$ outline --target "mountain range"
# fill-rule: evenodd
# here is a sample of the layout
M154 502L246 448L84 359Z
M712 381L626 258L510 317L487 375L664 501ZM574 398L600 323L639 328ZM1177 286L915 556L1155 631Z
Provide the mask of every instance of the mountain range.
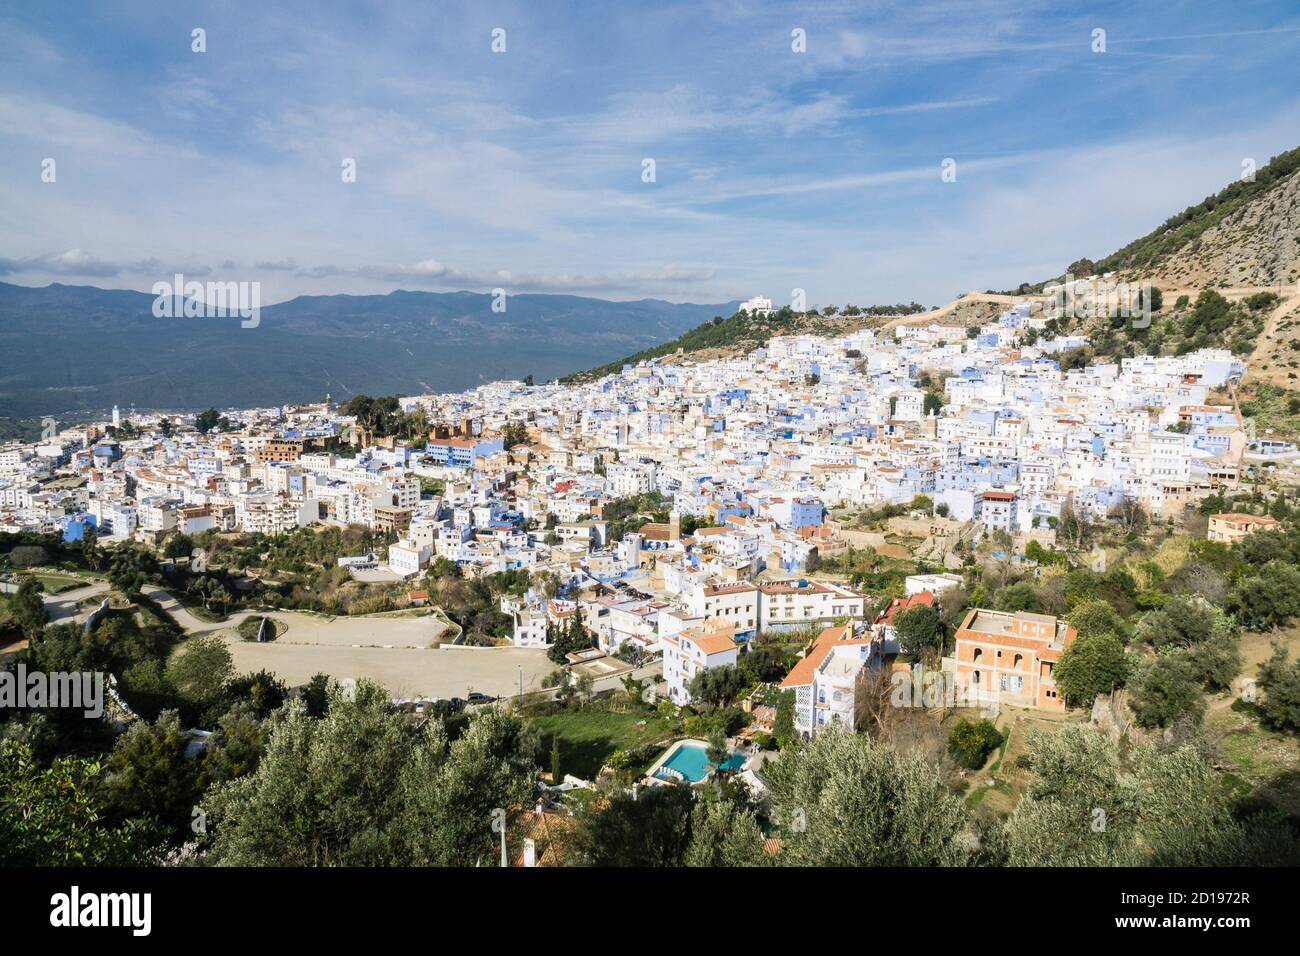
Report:
M386 394L460 390L498 379L550 379L666 341L718 315L731 315L738 304L678 304L652 299L616 302L570 295L522 294L508 297L504 311L493 312L493 296L487 293L396 291L383 295L304 296L261 308L257 328L241 328L238 318L155 318L152 293L57 284L39 287L0 284L0 416L73 418L112 407L175 410L262 406L332 397L342 401L357 393Z
M526 294L509 297L504 312L493 312L493 297L487 293L398 291L382 295L303 296L262 308L257 328L241 328L237 318L155 318L152 293L55 284L39 288L0 283L0 419L60 418L99 415L112 406L178 410L263 405L318 399L327 393L342 401L357 393L384 394L459 390L492 380L592 375L616 369L626 359L743 352L777 332L832 334L882 320L804 317L799 326L732 318L738 303L677 304L651 299L616 302L570 295ZM1250 357L1253 375L1293 385L1300 352L1300 289L1300 148L1276 156L1249 181L1239 181L1172 216L1152 232L1098 261L1080 260L1069 272L1116 271L1123 277L1151 281L1172 297L1211 285L1233 299L1271 288L1280 297ZM1016 295L973 293L937 310L895 319L910 324L937 321L983 322ZM1020 292L1041 292L1043 282Z

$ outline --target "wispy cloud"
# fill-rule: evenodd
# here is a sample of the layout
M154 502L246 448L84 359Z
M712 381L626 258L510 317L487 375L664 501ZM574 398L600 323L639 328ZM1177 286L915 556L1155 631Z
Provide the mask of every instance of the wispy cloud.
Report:
M838 0L798 9L776 0L670 0L651 9L586 2L560 12L515 2L495 7L396 0L364 12L288 0L272 7L234 3L207 10L208 53L190 53L188 30L124 4L62 17L57 10L0 11L0 275L30 283L76 280L145 287L172 269L262 280L265 300L302 293L385 291L399 285L721 300L805 287L817 301L936 300L965 288L1041 278L1034 270L1109 251L1234 178L1244 155L1259 160L1298 143L1300 17L1282 0L1228 10L1103 2L1081 13L1049 0L892 0L870 5ZM490 28L508 29L508 52L491 53ZM1107 53L1092 53L1091 30L1106 29ZM957 182L942 182L939 163L956 158ZM57 182L41 179L42 159L57 159ZM793 29L806 32L806 53L791 49ZM356 161L356 182L342 178L344 159Z

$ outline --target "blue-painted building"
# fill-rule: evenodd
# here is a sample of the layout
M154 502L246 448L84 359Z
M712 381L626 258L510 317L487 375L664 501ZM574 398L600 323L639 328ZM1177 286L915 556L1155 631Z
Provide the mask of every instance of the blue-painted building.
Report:
M62 529L63 542L68 543L82 540L86 529L91 528L98 530L98 523L94 515L82 512L64 517L59 523Z

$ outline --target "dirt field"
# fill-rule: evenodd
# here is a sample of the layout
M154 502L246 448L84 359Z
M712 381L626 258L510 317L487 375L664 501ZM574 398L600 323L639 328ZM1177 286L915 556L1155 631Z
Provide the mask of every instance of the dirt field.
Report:
M237 673L267 669L292 686L302 684L319 672L338 678L367 678L383 684L394 696L434 698L465 697L470 690L498 696L517 694L521 666L525 691L540 689L542 678L555 668L541 649L506 647L496 648L442 647L436 650L407 647L355 647L338 644L292 644L283 639L261 644L236 639L228 640Z
M429 648L447 629L441 620L430 615L410 616L325 617L291 612L268 612L268 616L285 625L285 632L274 642L281 645L322 645L332 647Z

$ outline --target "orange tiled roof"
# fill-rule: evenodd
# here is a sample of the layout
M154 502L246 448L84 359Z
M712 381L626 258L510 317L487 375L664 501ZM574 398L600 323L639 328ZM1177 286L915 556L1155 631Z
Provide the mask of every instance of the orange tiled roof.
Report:
M716 625L689 629L682 634L682 640L688 640L697 646L707 655L722 653L736 648L734 637L735 627L729 624L720 626Z
M922 591L908 598L893 598L888 605L877 618L875 623L892 626L898 613L920 606L934 606L935 602L934 594L929 591Z
M779 687L788 688L810 684L816 670L836 645L858 645L870 643L870 638L853 638L852 625L826 627L815 640L811 649L795 666Z

